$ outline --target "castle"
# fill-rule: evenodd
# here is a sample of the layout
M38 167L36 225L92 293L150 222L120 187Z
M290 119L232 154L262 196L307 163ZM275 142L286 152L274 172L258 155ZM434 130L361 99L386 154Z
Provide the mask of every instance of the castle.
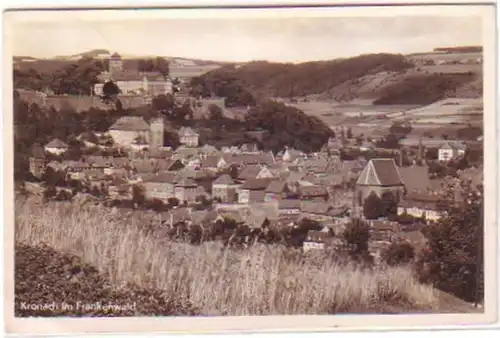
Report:
M173 85L171 79L158 72L140 72L125 70L123 66L123 61L121 57L118 53L114 53L109 59L108 71L101 73L98 77L99 83L95 84L93 88L94 94L99 96L103 94L103 87L105 83L111 81L115 83L121 91L122 94L129 95L136 95L155 96L163 94L170 94L173 90Z
M150 148L159 148L164 146L164 134L165 126L162 118L153 119L149 125L142 117L134 116L124 116L120 118L109 128L109 132L115 144L126 147L130 147L136 145L149 145Z

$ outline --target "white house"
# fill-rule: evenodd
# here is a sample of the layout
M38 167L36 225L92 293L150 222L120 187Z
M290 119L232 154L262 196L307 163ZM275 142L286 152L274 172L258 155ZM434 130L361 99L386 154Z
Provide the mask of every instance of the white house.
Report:
M457 157L464 155L466 150L466 146L460 142L456 142L448 141L443 144L438 150L438 160L446 162L451 160Z
M183 127L179 130L178 135L179 133L179 139L180 143L185 145L189 147L198 147L199 141L199 134L191 128L189 127Z
M398 207L398 215L406 214L415 217L419 218L424 216L427 221L437 221L442 217L443 213L439 209L437 205L438 197L434 195L424 194L418 194L414 193L412 194L408 194L404 199L399 202Z
M55 138L44 147L45 151L52 154L59 155L60 155L66 152L69 148L67 144L60 140L56 138Z

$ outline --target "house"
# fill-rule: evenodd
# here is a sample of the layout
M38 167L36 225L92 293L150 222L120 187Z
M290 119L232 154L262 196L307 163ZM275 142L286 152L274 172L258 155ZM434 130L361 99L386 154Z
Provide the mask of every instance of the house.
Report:
M283 199L278 201L278 208L279 216L298 215L300 214L300 208L301 204L300 200L294 199Z
M227 174L223 174L216 179L212 183L212 196L214 199L217 198L223 203L232 203L236 201L237 192L236 190L237 186L233 179Z
M255 143L250 143L252 144L242 144L240 148L240 153L245 154L256 154L260 153L260 151Z
M268 186L265 191L265 202L267 202L279 200L286 198L290 190L287 184L284 180L277 179L272 181L271 182Z
M69 146L66 143L56 138L46 144L44 148L46 152L56 155L60 155L64 153L68 150Z
M306 252L311 250L315 250L319 249L320 250L325 249L326 246L332 237L329 234L322 231L317 231L311 230L309 231L308 231L305 239L303 245L303 250Z
M460 142L446 141L438 150L438 160L441 161L446 162L456 158L465 154L466 148L465 144L464 144Z
M122 116L109 128L109 132L115 144L122 146L128 147L132 145L136 140L142 138L148 143L150 139L150 127L147 123L142 117L134 116Z
M397 233L401 232L401 229L398 223L384 220L369 220L368 223L370 227L370 238L372 241L385 242L390 242Z
M184 178L175 183L174 188L175 197L182 203L186 202L191 203L195 201L197 196L203 195L207 195L204 189L196 183L193 179L189 178Z
M265 194L265 190L272 180L268 178L259 179L255 178L247 180L244 184L240 186L238 193L238 203L243 204L255 203L264 202Z
M262 169L262 166L257 164L252 164L250 165L246 165L237 176L237 179L240 180L244 181L252 179L256 179L257 177L260 173Z
M398 203L398 215L406 214L415 217L419 218L423 216L428 221L437 221L442 217L442 213L438 207L439 197L437 194L425 193L410 193L405 196L403 200Z
M361 173L356 183L355 191L357 206L361 207L364 203L365 200L373 191L380 199L385 192L392 192L394 195L397 201L399 201L404 192L404 184L400 172L393 159L379 158L375 158L370 160Z
M199 134L191 128L189 127L181 127L179 131L178 130L179 139L180 143L188 147L198 147L199 141Z
M298 189L299 196L301 200L317 201L319 202L328 200L329 195L327 190L325 186L314 185L311 185L307 186L300 186Z
M293 162L304 155L303 153L297 150L290 148L286 147L282 157L282 161L287 162Z
M300 205L300 212L302 216L311 219L318 221L326 221L332 219L332 217L340 217L344 215L348 212L349 207L346 205L333 206L332 204L326 202L306 201L302 201Z
M46 167L46 157L44 151L40 145L38 144L34 144L32 148L32 153L29 159L29 169L31 174L36 177L40 179L45 171Z
M361 145L359 146L359 150L362 152L367 152L376 148L375 147L373 144L373 143L367 141L363 141Z
M116 199L131 199L132 197L132 192L131 185L125 180L120 178L116 178L109 183L107 188L108 190L108 194L111 198Z
M146 198L151 199L158 199L166 203L168 202L168 199L175 197L174 185L176 177L175 173L169 172L162 172L155 175L153 175L144 179L143 182Z

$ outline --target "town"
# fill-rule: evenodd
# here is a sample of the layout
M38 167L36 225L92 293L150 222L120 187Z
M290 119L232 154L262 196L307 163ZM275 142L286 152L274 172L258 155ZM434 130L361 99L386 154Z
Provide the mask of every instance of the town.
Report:
M139 116L121 116L104 132L91 131L83 133L76 138L85 154L77 159L64 159L70 147L65 141L55 138L45 145L33 144L29 160L29 169L34 179L26 182L25 189L58 200L78 199L85 194L116 210L133 210L155 226L171 229L195 227L209 227L219 221L230 221L237 225L244 225L252 230L296 228L306 220L313 220L315 226L305 233L301 242L304 250L322 248L333 243L335 238L354 217L368 220L371 234L370 253L379 259L383 250L396 238L408 241L416 248L422 248L426 240L419 230L423 225L437 221L442 216L437 202L446 176L430 171L435 166L456 168L454 176L473 179L478 185L482 179L482 167L463 164L464 160L471 150L480 151L480 140L467 142L448 139L420 139L409 146L406 139L401 140L401 146L395 149L377 148L375 139L365 140L354 137L341 127L318 151L308 153L286 146L279 152L261 150L256 142L218 148L211 144L200 144L200 134L191 127L182 127L176 130L180 145L176 148L164 143L166 130L170 127L163 116L147 120ZM109 60L109 71L100 76L106 81L114 80L122 92L142 91L153 96L175 94L172 82L161 74L149 73L136 80L131 72L124 71L119 55L114 53ZM103 83L97 83L94 91L98 96L103 94ZM225 110L223 99L220 107L210 102L207 108ZM345 160L345 153L357 152L359 156ZM113 153L118 156L94 155L103 152ZM147 82L147 76L160 80ZM186 97L178 95L185 103Z
M459 305L469 311L471 302L478 302L476 271L464 277L451 268L442 274L432 267L446 262L477 270L479 260L473 253L477 244L483 180L483 142L481 84L482 47L457 47L413 55L369 54L326 63L330 73L339 75L330 79L314 62L294 65L256 61L241 65L158 57L134 58L100 50L55 60L14 59L14 178L16 190L16 244L49 242L59 250L71 247L100 268L110 271L112 283L131 282L150 285L175 295L190 295L195 288L225 285L226 262L237 273L253 283L256 273L263 274L267 264L287 277L276 281L285 295L293 285L322 272L322 265L331 270L321 278L327 290L336 271L355 271L348 283L367 283L354 291L373 286L377 289L359 307L368 308L385 302L385 275L389 268L398 292L406 295L407 279L417 288L408 308L426 301L437 309L435 289L444 290L469 303ZM225 306L233 306L232 313L245 314L249 312L239 297L250 290L231 291L235 300L212 302L206 289L197 304L205 312L226 313ZM276 304L277 311L338 313L351 311L350 303L342 300L323 311L314 306L299 305L294 311ZM18 250L22 262L37 261L41 270L48 251L23 247ZM169 305L161 306L138 302L139 313L171 314ZM322 297L322 292L303 293L290 304L302 304L304 297ZM335 280L335 299L349 299L339 287L344 279ZM24 282L31 268L20 267L19 277ZM441 240L449 240L448 251L440 251ZM184 280L182 269L189 269L189 283ZM97 302L102 299L80 298L74 301ZM167 257L178 263L158 264ZM223 259L212 245L226 253ZM32 297L23 292L19 300ZM211 265L221 258L221 267ZM321 88L326 81L333 89ZM454 284L461 277L468 281ZM312 85L310 78L321 79Z

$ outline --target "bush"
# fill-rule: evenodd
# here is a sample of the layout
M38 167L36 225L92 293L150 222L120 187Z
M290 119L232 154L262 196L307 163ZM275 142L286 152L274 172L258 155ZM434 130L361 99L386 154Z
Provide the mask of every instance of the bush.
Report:
M392 266L410 263L415 257L415 252L414 248L410 243L406 242L393 242L384 252L382 256L383 260L389 265Z
M384 206L380 198L373 192L364 200L363 207L363 213L365 218L368 219L377 219L383 215L382 211L384 207Z

